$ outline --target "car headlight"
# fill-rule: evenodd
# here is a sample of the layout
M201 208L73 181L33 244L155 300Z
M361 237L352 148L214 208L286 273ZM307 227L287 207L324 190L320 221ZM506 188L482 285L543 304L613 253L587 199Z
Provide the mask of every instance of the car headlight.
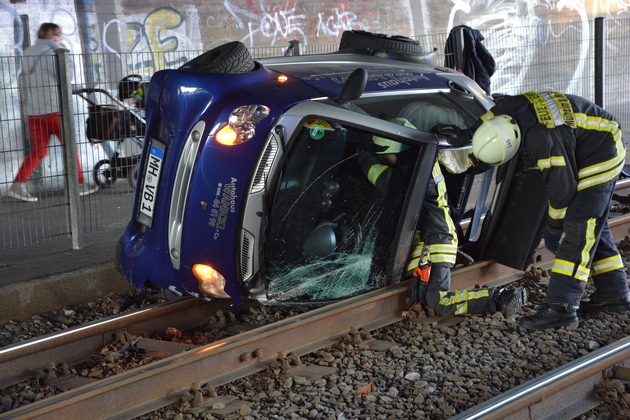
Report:
M221 274L209 265L201 264L196 264L192 266L192 271L198 281L198 288L203 293L218 298L231 298L225 291L226 280Z
M263 105L249 105L239 107L232 111L227 124L215 133L215 140L219 143L226 146L234 146L246 142L254 136L255 132L255 125L260 121L269 115L270 109Z

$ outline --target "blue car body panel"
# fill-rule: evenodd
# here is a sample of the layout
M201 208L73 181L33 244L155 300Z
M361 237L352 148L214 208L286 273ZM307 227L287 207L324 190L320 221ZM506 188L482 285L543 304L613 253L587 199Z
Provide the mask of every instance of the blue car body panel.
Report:
M151 227L145 226L136 220L142 195L136 194L133 213L119 244L118 268L134 287L141 288L148 283L170 291L174 294L201 297L191 267L198 263L210 264L228 280L225 290L238 306L246 294L239 279L241 275L237 257L243 217L242 211L257 163L272 130L283 113L298 103L315 99L338 98L349 75L358 67L364 68L369 76L363 93L367 95L385 92L449 89L451 81L449 70L424 66L400 65L394 61L372 60L334 54L314 59L316 63L278 58L262 61L253 72L222 74L177 70L158 71L151 79L146 112L147 129L140 174L144 174L147 154L154 139L163 144L165 149ZM202 120L205 124L191 169L184 206L181 247L178 251L178 268L174 267L172 250L169 245L169 218L179 162L192 129ZM253 104L264 105L270 109L270 114L256 125L256 133L252 139L236 146L226 147L216 143L213 134L227 122L231 112L238 107ZM280 74L288 76L287 82L277 81Z

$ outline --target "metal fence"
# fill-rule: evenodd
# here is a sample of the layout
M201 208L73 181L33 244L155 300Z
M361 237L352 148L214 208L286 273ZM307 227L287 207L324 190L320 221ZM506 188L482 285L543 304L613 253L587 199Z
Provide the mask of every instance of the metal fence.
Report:
M74 248L81 248L81 235L95 232L110 232L118 236L130 218L133 201L133 188L126 178L119 178L108 187L81 198L74 194L78 181L69 177L64 158L64 145L58 140L51 140L48 154L29 181L29 190L40 199L36 202L21 202L5 196L30 146L24 108L24 87L20 81L21 61L13 57L0 57L0 69L3 82L0 89L0 248L7 249L51 241L61 238L72 239ZM600 102L621 121L626 139L630 139L630 74L626 71L630 61L630 20L594 20L542 26L515 27L483 30L484 44L496 60L497 69L492 78L491 92L513 94L530 90L555 90L579 95ZM202 51L182 51L178 52L138 54L96 54L68 56L68 64L72 74L74 94L70 94L69 107L62 115L64 125L72 130L66 151L77 151L86 183L95 183L95 167L112 156L120 142L91 143L88 139L86 121L90 115L90 102L128 109L130 104L118 100L118 84L125 75L134 74L148 81L154 72L161 69L176 68ZM312 54L332 52L338 49L336 45L313 47L292 42L288 46L251 49L255 59L290 54ZM435 51L440 62L444 62L444 47L449 34L416 36L425 51ZM141 152L131 136L120 144L119 157L133 157ZM87 86L97 88L99 92L77 95L76 88Z

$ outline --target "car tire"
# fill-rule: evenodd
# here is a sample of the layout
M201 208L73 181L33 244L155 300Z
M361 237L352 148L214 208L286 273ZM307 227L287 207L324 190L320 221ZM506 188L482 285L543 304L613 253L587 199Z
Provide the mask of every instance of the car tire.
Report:
M110 188L113 185L117 178L116 171L112 166L110 159L104 159L97 162L94 167L93 172L94 180L95 184L104 189Z
M421 54L423 51L422 46L415 40L408 37L396 35L388 35L356 30L349 30L343 32L340 42L339 51L357 49L369 49L377 51L383 51L391 53L416 54Z
M234 41L219 46L208 51L189 61L180 67L181 70L214 73L245 73L254 70L255 66L254 60L246 46L241 41Z

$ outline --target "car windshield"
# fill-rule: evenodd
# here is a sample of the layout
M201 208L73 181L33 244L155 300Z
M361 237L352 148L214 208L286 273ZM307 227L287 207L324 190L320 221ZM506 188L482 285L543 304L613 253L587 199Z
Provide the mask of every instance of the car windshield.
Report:
M271 220L267 241L268 298L283 301L325 301L358 294L386 284L385 273L400 213L420 149L373 136L370 132L321 119L313 118L306 122L292 143L285 168L280 180L271 213ZM388 142L398 160L395 166L386 165L393 154L383 153Z

